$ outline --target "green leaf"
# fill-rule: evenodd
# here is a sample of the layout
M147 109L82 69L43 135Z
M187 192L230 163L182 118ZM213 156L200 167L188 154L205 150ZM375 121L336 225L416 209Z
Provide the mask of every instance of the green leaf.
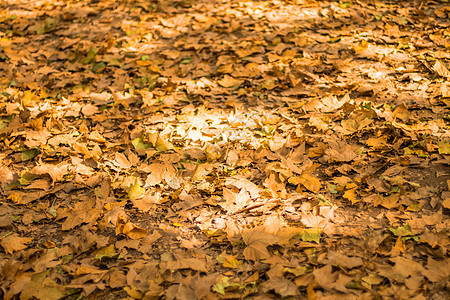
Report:
M84 64L88 64L94 61L98 50L91 46L85 58L81 61L83 65Z
M23 173L22 172L21 176L18 181L19 181L20 185L22 185L22 186L30 184L30 182L37 178L39 176L32 174L31 174L27 172Z
M411 226L410 228L409 224L407 224L403 226L399 226L398 228L390 228L389 230L396 236L408 236L413 235L411 231Z
M100 62L93 65L95 66L92 67L92 71L95 73L100 73L105 69L106 65L106 63L104 62Z
M306 229L301 232L300 233L300 237L303 241L308 242L313 242L320 243L321 234L319 229L315 228L310 228L312 229Z
M192 59L191 57L186 57L188 58L183 58L185 59L181 60L180 64L187 64L191 63Z
M144 142L143 138L140 137L133 140L132 139L132 144L136 150L145 150L147 149L152 145L148 144L144 143Z
M119 256L119 253L116 252L114 245L110 245L106 247L104 247L102 248L93 253L95 253L94 259L99 260L100 260L105 257L108 258L115 258Z
M34 148L30 149L29 149L22 151L21 156L22 161L26 161L30 160L39 154L39 150Z
M212 288L213 291L218 293L222 295L225 295L225 290L227 287L238 286L240 285L237 283L230 283L230 277L224 276L223 276L220 281L217 282Z

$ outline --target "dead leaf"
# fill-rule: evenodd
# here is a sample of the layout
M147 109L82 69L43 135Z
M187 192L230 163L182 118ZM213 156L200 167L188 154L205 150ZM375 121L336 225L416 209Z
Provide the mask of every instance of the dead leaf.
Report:
M299 176L290 177L289 180L288 178L289 183L296 185L301 185L312 192L317 193L320 191L321 185L320 179L310 174L306 173L303 174Z
M436 72L438 75L446 78L450 78L450 72L447 68L441 61L437 60L436 61L434 65L433 64L432 70Z
M25 245L29 243L34 239L27 237L21 237L17 234L16 233L12 233L1 238L0 240L0 244L3 248L6 253L11 254L16 251L20 251L27 248L29 246Z
M266 232L263 227L256 227L251 229L245 230L241 233L244 241L247 246L244 250L244 255L247 260L251 260L256 261L263 259L270 258L270 254L267 249L267 246L277 243L280 239L277 235Z
M235 87L235 88L239 86L242 82L243 81L234 78L228 75L225 75L223 79L218 80L218 84L226 88Z
M148 231L144 229L139 227L132 223L126 220L126 218L122 216L121 216L117 219L116 230L116 234L123 234L127 236L132 239L140 239L148 235Z
M327 257L329 261L332 265L339 266L351 269L362 265L363 263L362 259L359 257L349 257L343 254L332 251L328 251Z
M5 166L1 166L0 169L0 185L3 186L4 186L12 182L13 180L13 173Z
M122 153L116 152L115 155L115 164L120 167L124 169L127 169L131 167L132 165L131 163L126 156Z

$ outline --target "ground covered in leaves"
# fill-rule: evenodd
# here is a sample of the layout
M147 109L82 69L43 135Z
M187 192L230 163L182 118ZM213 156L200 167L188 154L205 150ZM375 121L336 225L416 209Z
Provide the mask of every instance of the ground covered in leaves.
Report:
M62 1L0 0L0 251L0 296L4 299L283 299L448 299L449 295L450 120L450 6L443 1L307 1L214 1L84 0Z

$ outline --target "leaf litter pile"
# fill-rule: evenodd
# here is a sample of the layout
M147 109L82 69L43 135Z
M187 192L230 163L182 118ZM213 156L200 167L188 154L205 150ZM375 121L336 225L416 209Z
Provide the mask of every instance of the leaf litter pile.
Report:
M0 294L2 299L300 299L448 299L450 284L449 237L450 181L450 7L446 1L220 1L204 0L160 1L134 0L30 1L1 0L0 5Z

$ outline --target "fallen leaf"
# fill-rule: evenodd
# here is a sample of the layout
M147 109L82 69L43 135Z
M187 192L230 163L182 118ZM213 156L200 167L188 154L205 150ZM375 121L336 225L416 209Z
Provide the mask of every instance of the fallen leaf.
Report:
M140 239L148 235L148 231L144 229L139 227L132 223L126 220L126 218L122 216L121 216L117 219L116 230L116 234L123 234L131 238L132 239Z
M126 156L122 153L116 152L115 155L115 164L120 167L124 169L127 169L131 167L132 165L131 163Z
M133 185L129 188L128 195L128 197L131 199L129 200L134 200L139 199L143 197L146 190L140 186L138 178L136 178Z
M290 177L288 180L289 183L296 185L301 185L312 192L317 193L320 191L321 185L320 179L310 174L305 173L299 176Z
M225 75L223 78L217 81L219 85L220 85L223 87L228 88L232 87L237 88L242 82L243 81L234 78L228 75Z
M257 261L261 259L270 258L271 256L267 249L267 246L277 243L281 239L277 235L266 232L263 227L256 227L251 229L245 230L242 233L242 235L244 242L247 246L244 250L244 255L247 260L252 260Z
M438 75L443 77L450 78L450 72L447 68L441 61L437 60L436 61L434 65L433 64L432 70L436 72Z
M14 252L23 250L27 248L29 246L25 245L29 243L34 239L27 237L20 237L18 234L14 233L6 236L0 239L0 245L2 246L6 253L11 254Z
M361 266L363 263L362 259L359 257L350 257L340 253L332 251L328 251L327 257L329 261L332 265L339 266L351 269L357 267Z
M1 166L0 169L0 184L1 186L5 186L7 184L11 183L13 180L13 173L5 166Z

